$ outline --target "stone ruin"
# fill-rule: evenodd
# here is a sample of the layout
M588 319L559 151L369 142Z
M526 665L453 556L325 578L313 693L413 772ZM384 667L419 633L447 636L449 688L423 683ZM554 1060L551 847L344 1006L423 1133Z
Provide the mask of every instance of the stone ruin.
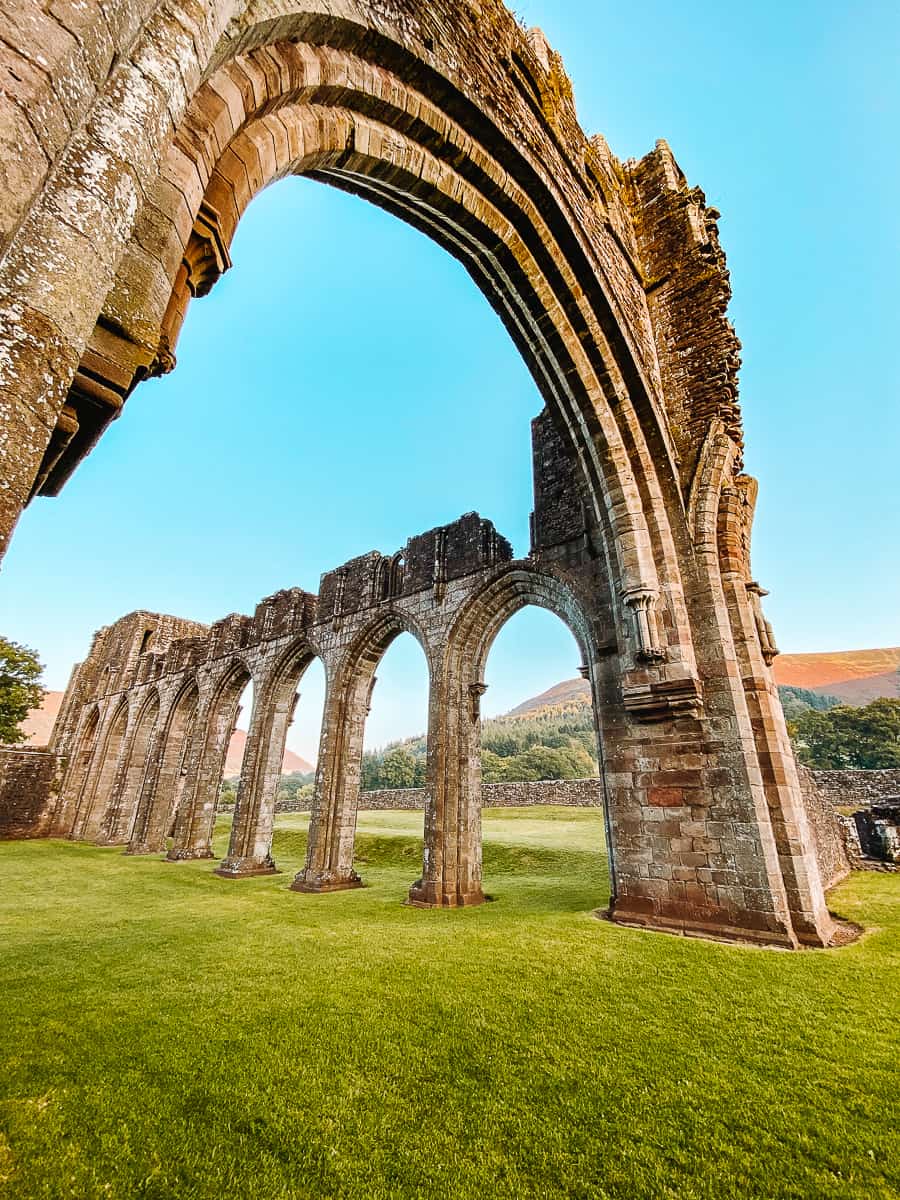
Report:
M252 675L259 695L226 876L268 870L270 785L300 674L313 653L327 663L329 694L309 861L298 887L319 889L350 884L356 761L369 688L381 650L399 628L410 628L426 648L431 674L428 819L419 903L466 904L480 899L477 742L483 659L497 628L520 603L542 603L565 617L583 648L602 750L613 873L612 919L627 924L791 946L828 944L833 933L798 776L770 666L776 649L749 561L756 483L743 470L743 430L736 389L740 346L726 315L731 290L714 210L684 176L665 142L639 161L618 161L601 136L584 136L562 62L539 30L524 30L499 0L177 0L44 6L19 0L0 14L6 59L4 113L15 142L0 180L0 553L31 498L57 495L138 386L174 368L177 339L190 301L205 296L230 266L229 247L241 215L258 191L285 174L302 174L367 198L430 236L466 265L518 347L547 403L535 434L536 498L531 557L517 564L493 529L473 518L412 540L400 557L366 556L325 577L318 597L291 590L210 628L138 612L101 633L71 687L54 743L66 770L56 830L156 852L175 811L175 857L205 854L224 734L242 684ZM32 771L50 787L57 762Z

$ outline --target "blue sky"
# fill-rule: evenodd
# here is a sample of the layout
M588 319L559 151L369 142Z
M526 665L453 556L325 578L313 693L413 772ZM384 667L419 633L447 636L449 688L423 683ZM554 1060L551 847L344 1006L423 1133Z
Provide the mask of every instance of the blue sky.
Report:
M0 632L37 647L47 665L46 686L60 689L96 627L140 606L210 621L230 611L251 611L259 598L287 585L316 589L320 573L369 548L393 551L415 533L476 508L525 552L531 496L528 420L541 408L537 391L497 319L460 266L422 236L363 202L307 180L287 180L264 192L250 207L231 249L235 268L189 313L172 376L143 385L58 500L39 500L24 515L0 575ZM896 4L756 0L744 6L650 0L639 9L589 0L518 0L516 11L541 27L565 58L586 132L602 131L620 157L639 157L665 136L688 176L724 214L720 227L736 290L731 313L745 347L741 391L747 431L747 469L762 480L753 561L781 647L796 652L900 644L900 569L898 565L900 418L896 341L900 169L895 144L900 117L896 65L900 26ZM487 712L499 712L566 676L578 665L573 641L555 618L528 610L504 631L489 662ZM371 745L420 730L424 723L424 666L417 647L403 639L382 663L367 739ZM290 743L308 758L314 754L321 686L308 681Z

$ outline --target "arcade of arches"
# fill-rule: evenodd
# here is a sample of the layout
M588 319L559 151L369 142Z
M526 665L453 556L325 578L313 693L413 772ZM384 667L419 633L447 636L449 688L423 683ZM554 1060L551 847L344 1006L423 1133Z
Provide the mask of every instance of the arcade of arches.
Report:
M114 6L88 0L77 6L26 5L30 18L3 31L18 85L3 100L17 140L17 160L0 179L0 550L30 498L57 494L141 381L170 370L186 308L228 269L231 238L251 198L277 177L301 173L365 197L429 235L464 264L508 328L547 404L535 427L535 510L530 558L512 563L507 544L475 516L410 541L402 557L368 556L324 577L318 597L291 590L210 628L138 612L100 633L69 688L52 748L67 761L55 830L150 852L174 834L172 857L206 856L225 742L241 690L253 678L254 711L226 877L268 870L274 781L298 680L314 655L326 664L328 692L308 863L295 887L315 891L350 885L359 755L369 686L379 657L399 629L414 633L431 671L425 868L411 895L419 904L472 904L480 894L478 707L485 656L500 625L522 603L545 605L564 618L582 647L601 743L613 879L612 918L625 923L794 946L827 944L833 934L796 770L769 664L776 652L749 561L756 483L742 472L742 422L737 400L738 342L725 314L731 290L713 211L686 181L664 142L640 161L619 162L601 137L581 132L564 66L539 30L524 31L500 0L149 0Z

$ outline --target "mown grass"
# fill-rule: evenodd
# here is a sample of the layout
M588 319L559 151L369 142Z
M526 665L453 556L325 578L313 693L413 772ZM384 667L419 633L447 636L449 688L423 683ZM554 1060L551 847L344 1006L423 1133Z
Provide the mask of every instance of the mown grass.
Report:
M898 1195L897 1035L900 877L857 875L832 894L833 908L869 930L861 943L836 951L790 955L623 930L592 918L608 888L598 815L545 809L485 814L485 877L496 903L461 912L423 912L399 904L419 866L421 815L365 814L358 852L366 890L321 897L298 896L285 888L304 855L305 821L287 817L276 835L276 855L286 874L237 884L215 878L206 863L174 866L65 842L0 845L0 1052L0 1194L11 1197L133 1198L524 1197L880 1198Z

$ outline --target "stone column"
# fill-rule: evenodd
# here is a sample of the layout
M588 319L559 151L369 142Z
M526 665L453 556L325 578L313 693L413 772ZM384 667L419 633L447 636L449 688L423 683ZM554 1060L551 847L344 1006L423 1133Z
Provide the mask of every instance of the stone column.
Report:
M353 862L364 729L375 676L361 673L357 680L330 688L326 701L320 745L314 798L310 824L306 864L291 886L297 892L320 893L361 887L363 882L353 869Z
M277 869L271 854L277 789L281 773L286 736L294 715L298 694L292 693L283 696L269 697L255 705L245 750L228 853L215 873L223 878L236 879L276 873Z
M762 643L771 637L767 623L761 627L758 600L752 590L758 586L734 575L724 574L723 586L732 626L733 637L755 740L761 774L794 932L801 943L816 946L827 945L833 935L834 923L828 911L812 835L806 812L795 758L788 734L782 706L766 655L776 653L774 646Z
M432 675L429 704L428 766L423 867L422 877L410 888L409 901L413 906L453 908L477 905L484 902L482 885L481 784L480 750L481 738L480 705L486 686L465 669L460 677L443 678L439 671Z

